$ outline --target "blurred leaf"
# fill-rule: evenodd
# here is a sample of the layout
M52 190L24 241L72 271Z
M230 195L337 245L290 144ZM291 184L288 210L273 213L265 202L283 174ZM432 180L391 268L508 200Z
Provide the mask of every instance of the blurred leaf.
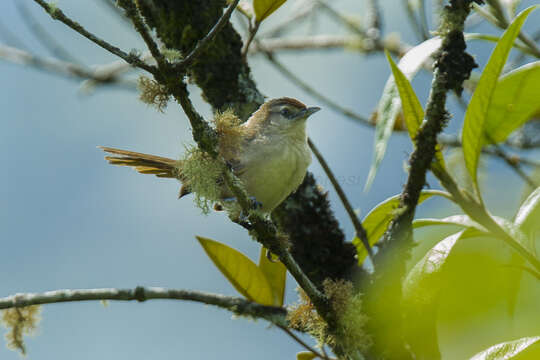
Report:
M282 5L287 1L285 0L254 0L253 3L254 12L255 12L256 21L260 23L275 11Z
M464 36L467 41L470 40L482 40L497 43L500 39L500 37L493 35L477 33L465 33ZM529 48L523 45L519 42L515 42L511 45L515 48L527 54L534 55Z
M517 340L500 343L489 348L473 356L470 360L505 360L514 359L533 345L540 343L540 335L535 337L525 337ZM532 357L527 357L532 360Z
M472 229L467 229L451 235L436 244L408 273L403 284L403 306L405 319L404 324L407 341L418 358L427 359L439 359L440 355L437 339L437 330L436 325L440 294L444 283L443 273L447 261L456 243L462 239L478 235L479 231ZM422 316L418 316L421 312Z
M297 360L311 360L316 358L318 356L311 352L300 352L298 353L297 354Z
M267 255L268 250L265 247L261 246L259 261L259 268L265 276L271 286L274 299L273 305L278 306L282 306L284 302L284 294L286 282L286 267L277 258L270 261ZM269 256L273 256L271 253Z
M413 221L413 227L414 229L426 226L439 225L454 225L471 228L475 228L482 231L486 230L479 224L471 219L466 215L454 215L445 218L439 219L432 219L428 218L422 219L417 219Z
M531 6L520 13L504 33L494 50L488 62L485 67L474 93L469 103L465 116L462 134L463 144L463 150L467 169L473 181L474 186L478 191L477 170L479 157L484 141L484 132L486 120L498 79L512 46L512 45L529 13L534 10L537 6Z
M207 254L216 266L235 288L239 292L248 299L255 302L266 305L274 305L274 298L271 286L263 273L258 266L243 254L232 248L226 245L210 239L197 236L196 237Z
M365 186L365 190L368 190L372 184L381 162L384 157L388 141L392 133L396 119L399 115L401 111L401 103L398 90L393 75L387 81L379 102L376 117L377 121L375 131L374 154L372 163ZM399 67L406 78L411 79L414 77L423 64L441 45L441 38L432 38L416 46L407 52L402 58L399 63Z
M507 139L510 134L532 118L535 113L540 110L540 60L523 66L503 76L498 82L491 101L491 105L488 110L485 126L486 141L501 142Z
M524 240L519 242L529 251L538 257L536 250L536 237L540 237L540 186L530 194L527 199L523 202L516 215L514 221L514 223L524 235ZM513 294L513 298L509 298L509 310L510 314L513 314L522 279L523 273L520 269L524 266L526 262L524 258L513 252L510 262L510 266L514 267L516 270L513 275L510 292Z
M540 186L534 190L522 204L519 209L515 217L514 222L517 225L527 234L531 230L535 228L540 230Z
M369 244L372 246L376 244L384 233L394 216L394 211L399 205L400 199L400 195L396 195L380 203L371 210L366 216L362 222L362 224L366 231ZM353 240L353 244L357 247L357 251L358 262L361 266L367 256L367 252L362 243L356 236ZM432 196L436 195L451 199L450 194L437 190L423 190L419 199L419 204Z

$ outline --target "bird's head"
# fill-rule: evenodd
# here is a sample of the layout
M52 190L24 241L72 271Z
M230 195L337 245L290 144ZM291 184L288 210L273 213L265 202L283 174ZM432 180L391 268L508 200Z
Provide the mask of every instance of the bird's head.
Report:
M320 110L320 107L308 107L296 99L284 97L284 98L273 99L266 102L252 115L245 125L253 129L262 134L281 134L284 136L305 137L305 120L311 115Z

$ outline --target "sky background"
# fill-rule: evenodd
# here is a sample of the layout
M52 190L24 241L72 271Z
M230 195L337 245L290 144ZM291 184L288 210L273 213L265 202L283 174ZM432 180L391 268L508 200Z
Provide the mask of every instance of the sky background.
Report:
M231 223L223 212L202 216L189 197L176 200L179 184L174 181L139 175L132 170L108 165L97 145L110 146L171 157L180 157L186 144L192 143L188 122L178 105L171 102L164 115L138 101L137 92L114 88L101 88L86 94L77 81L0 60L0 238L0 297L22 292L40 292L54 289L108 287L132 288L138 285L200 290L232 295L237 294L206 256L193 236L200 235L226 243L256 260L260 248L240 227ZM38 335L26 340L30 359L43 360L138 359L292 359L301 348L284 334L263 321L232 320L229 312L196 303L173 301L149 301L145 303L110 302L108 308L97 302L45 305ZM392 136L385 159L370 192L363 191L372 155L373 129L364 127L321 105L323 110L308 121L308 133L325 156L361 217L378 203L400 192L406 179L404 165L411 151L410 141L403 135ZM279 55L279 59L300 77L331 98L367 117L376 106L390 71L382 55L365 56L351 51L314 51ZM103 64L116 60L113 56L44 14L43 10L30 0L1 0L0 5L0 24L21 40L16 45L40 56L51 56L21 19L14 2L23 1L38 22L78 59L87 64ZM133 48L145 49L136 34L99 1L61 0L57 4L68 15L99 36L127 51ZM485 161L487 177L483 188L491 210L498 215L512 217L519 203L523 182L498 161ZM249 59L254 78L260 90L270 98L289 95L315 107L320 104L288 81L260 56ZM394 32L408 43L417 42L405 17L403 2L381 1L386 34ZM316 160L309 169L330 193L332 206L348 239L353 238L353 227ZM431 199L418 209L419 217L439 217L456 212L443 201ZM323 15L313 28L319 33L336 34L345 33L345 29ZM424 105L429 89L431 74L422 71L412 83ZM362 1L335 1L335 8L348 15L362 16ZM462 123L463 113L451 96L448 102L454 118L446 131L454 134ZM261 32L285 18L295 3L291 0L262 25ZM470 48L478 63L484 65L492 45L475 42ZM211 115L209 107L200 98L196 88L190 87L196 107L207 117ZM20 359L19 355L1 345L0 360ZM286 303L296 302L295 284L288 281ZM476 30L499 34L492 26L484 26ZM307 34L310 26L299 29L296 34ZM430 176L429 183L435 189L438 183ZM6 31L0 41L6 42Z

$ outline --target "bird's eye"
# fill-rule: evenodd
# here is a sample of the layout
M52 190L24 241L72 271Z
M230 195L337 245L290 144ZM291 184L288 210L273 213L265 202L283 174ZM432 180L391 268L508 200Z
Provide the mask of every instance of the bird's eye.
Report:
M285 117L289 117L290 115L290 110L287 108L283 108L280 113Z

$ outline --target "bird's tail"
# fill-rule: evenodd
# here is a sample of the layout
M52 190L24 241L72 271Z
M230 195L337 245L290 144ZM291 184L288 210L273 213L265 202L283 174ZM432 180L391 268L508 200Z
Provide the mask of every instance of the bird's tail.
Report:
M174 178L182 180L182 178L180 170L181 164L178 160L130 151L100 146L100 148L107 153L112 154L112 156L105 156L105 159L111 164L121 166L127 166L132 167L140 173L145 174L152 174L158 177L167 178Z

